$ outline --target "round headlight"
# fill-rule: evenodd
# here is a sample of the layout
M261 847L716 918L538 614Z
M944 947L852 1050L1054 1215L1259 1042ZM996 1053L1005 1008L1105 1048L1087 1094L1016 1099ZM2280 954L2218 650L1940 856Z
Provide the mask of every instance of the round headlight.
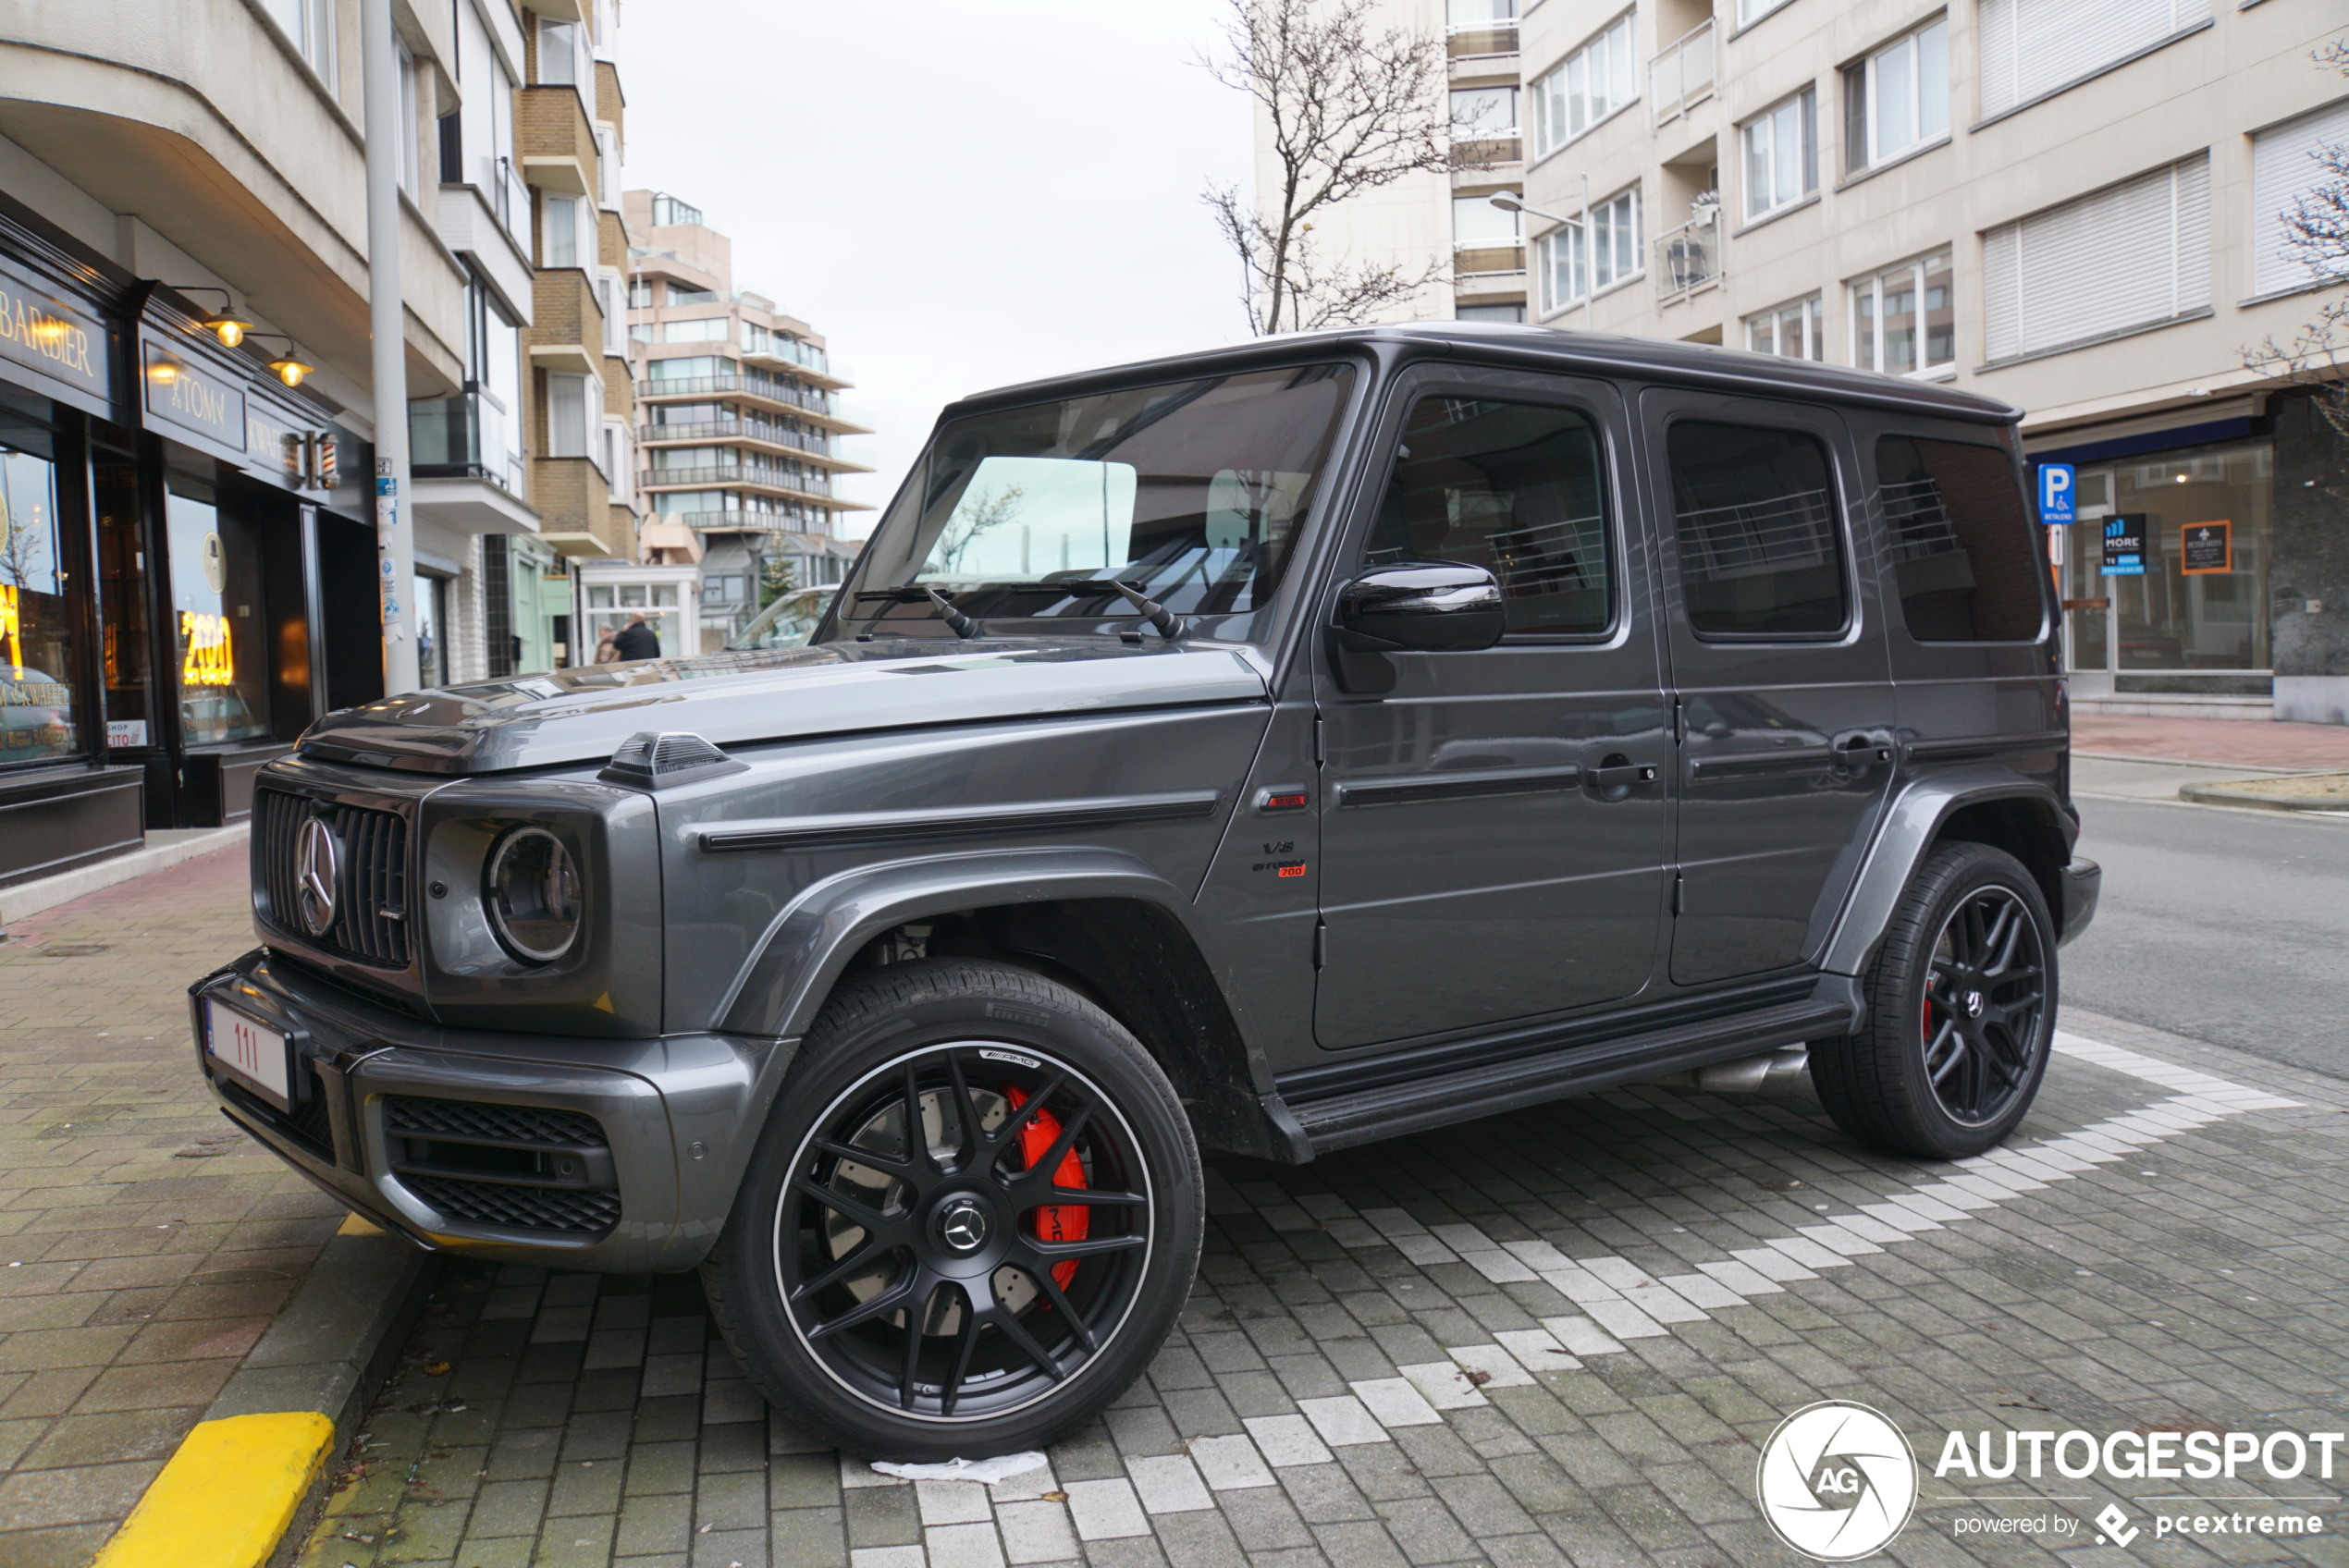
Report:
M510 830L498 843L486 869L486 899L499 941L517 957L532 962L550 962L565 955L578 937L582 916L579 876L572 856L556 836L543 827L525 827Z

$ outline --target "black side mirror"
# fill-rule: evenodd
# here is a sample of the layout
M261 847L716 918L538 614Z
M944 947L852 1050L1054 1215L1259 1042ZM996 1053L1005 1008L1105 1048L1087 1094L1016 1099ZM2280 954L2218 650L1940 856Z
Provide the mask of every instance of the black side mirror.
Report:
M1500 584L1493 571L1473 564L1437 561L1396 563L1375 568L1348 583L1341 592L1337 619L1343 643L1356 651L1469 651L1494 647L1506 630L1506 611Z

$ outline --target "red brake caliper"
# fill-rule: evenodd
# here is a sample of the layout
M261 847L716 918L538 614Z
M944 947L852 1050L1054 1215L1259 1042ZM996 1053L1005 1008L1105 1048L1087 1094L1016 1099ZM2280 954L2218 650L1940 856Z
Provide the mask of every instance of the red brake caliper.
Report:
M1089 1208L1083 1205L1044 1205L1035 1210L1035 1235L1048 1243L1082 1240L1088 1234ZM1049 1109L1040 1109L1021 1128L1020 1145L1024 1166L1030 1168L1046 1156L1060 1134L1062 1125ZM1083 1189L1087 1181L1081 1161L1073 1147L1063 1158L1052 1180L1055 1186ZM1069 1259L1051 1266L1054 1281L1065 1291L1077 1270L1077 1259ZM1028 1096L1016 1087L1006 1085L1003 1092L1015 1112L1024 1105Z

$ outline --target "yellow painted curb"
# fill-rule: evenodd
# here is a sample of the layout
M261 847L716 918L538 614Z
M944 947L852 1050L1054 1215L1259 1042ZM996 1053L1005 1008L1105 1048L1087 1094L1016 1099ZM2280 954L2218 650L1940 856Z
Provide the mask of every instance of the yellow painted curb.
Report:
M132 1513L93 1562L92 1568L260 1568L276 1550L335 1440L332 1422L321 1413L298 1412L249 1415L203 1422L191 1430Z

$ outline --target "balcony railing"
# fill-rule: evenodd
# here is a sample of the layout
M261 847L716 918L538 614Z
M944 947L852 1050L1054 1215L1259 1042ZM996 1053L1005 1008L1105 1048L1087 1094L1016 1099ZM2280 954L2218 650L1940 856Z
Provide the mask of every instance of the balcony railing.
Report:
M1513 55L1519 51L1519 27L1513 18L1456 24L1449 31L1447 42L1449 57L1453 59Z
M510 157L484 157L485 178L482 186L499 222L526 255L530 253L531 202L527 185L519 175Z
M682 488L715 485L755 485L829 496L832 492L830 474L740 465L685 468L658 468L644 472L640 478L641 488Z
M776 359L828 375L832 374L825 350L779 334L769 334L761 347L745 349L746 355Z
M735 439L762 441L824 457L837 457L832 437L765 422L734 420L644 425L637 427L638 443L647 445L665 442L713 442Z
M1715 92L1716 73L1715 23L1708 19L1654 56L1650 65L1652 122L1659 127L1683 115Z
M511 418L484 394L473 391L410 404L411 463L418 478L476 478L489 480L518 497L526 492L523 455L513 441Z
M771 511L740 509L657 514L657 521L710 532L753 532L824 533L829 526L827 514L812 508L792 508Z
M1721 276L1721 237L1718 212L1701 219L1693 219L1654 238L1653 273L1660 300L1675 300L1717 283Z
M636 384L639 397L661 397L733 393L780 402L830 415L835 411L830 393L776 378L756 375L724 374L709 376L645 380Z
M1525 252L1521 244L1498 244L1470 243L1456 247L1453 267L1456 276L1463 278L1494 275L1520 274L1525 271Z

